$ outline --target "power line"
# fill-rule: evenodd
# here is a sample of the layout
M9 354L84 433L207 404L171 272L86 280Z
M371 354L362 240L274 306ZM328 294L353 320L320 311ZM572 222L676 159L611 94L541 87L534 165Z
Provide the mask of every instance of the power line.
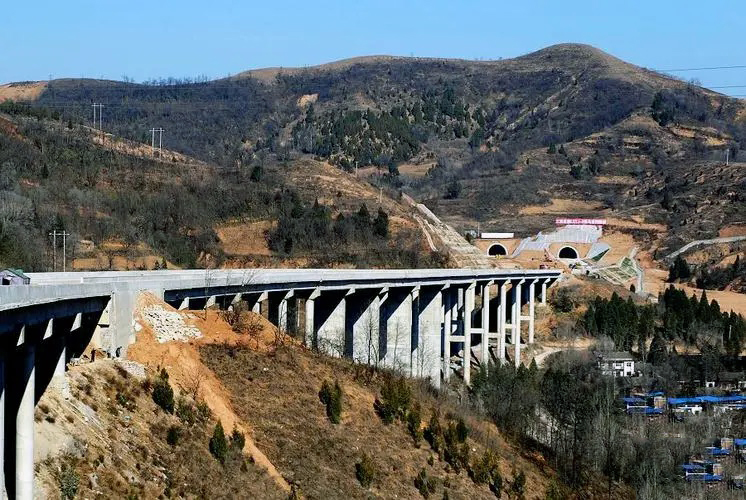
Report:
M712 86L708 86L710 85L704 87L711 89L718 89L737 88L746 88L746 85L732 85Z
M652 71L665 72L674 72L697 71L715 70L728 69L742 69L746 68L746 65L733 65L731 66L721 66L705 67L685 68L663 69L655 69Z

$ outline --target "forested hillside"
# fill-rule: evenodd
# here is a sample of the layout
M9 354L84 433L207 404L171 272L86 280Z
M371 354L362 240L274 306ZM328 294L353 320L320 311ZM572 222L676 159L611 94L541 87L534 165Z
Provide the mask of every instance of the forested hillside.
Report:
M267 234L261 233L250 235L275 251L276 258L310 257L313 265L356 264L387 267L395 266L442 265L442 261L433 261L421 247L417 238L408 238L401 228L389 230L388 213L380 207L377 214L368 215L363 200L352 200L361 211L360 216L345 222L345 214L338 208L302 200L283 176L285 166L272 161L263 161L244 168L225 168L165 153L161 156L128 151L133 145L120 143L112 136L102 136L55 111L7 102L0 105L0 132L0 267L12 266L30 270L51 270L53 257L49 232L61 229L69 233L67 255L70 259L85 245L97 247L107 244L116 250L107 253L110 268L115 255L130 259L144 252L154 256L156 266L174 265L184 267L221 265L231 258L225 251L215 229L218 223L235 219L279 221L279 225ZM62 240L57 238L58 268L62 269ZM393 237L409 239L406 244L392 243ZM335 238L314 238L325 234Z
M226 200L227 206L216 207L217 220L235 216L254 217L258 213L276 213L267 194L278 187L267 164L292 171L299 161L314 158L353 173L363 168L365 179L391 191L406 190L459 228L497 224L528 233L546 226L551 218L518 214L520 206L548 204L554 198L591 201L604 210L623 211L669 228L659 246L671 248L688 239L713 236L719 227L744 217L741 200L746 196L746 181L742 170L732 165L718 170L727 150L730 160L737 160L746 136L743 102L622 61L589 46L565 43L510 60L486 61L385 57L362 58L313 68L261 70L215 81L166 79L142 83L71 79L47 81L30 105L34 111L75 125L91 123L92 103L103 103L103 130L147 145L153 127L164 128L164 147L194 156L211 166L207 184L185 192L196 197ZM209 248L209 236L179 221L182 238L193 240L188 251L194 259ZM173 234L172 228L151 226L160 233ZM250 179L264 169L270 179ZM204 190L216 189L217 196L207 196ZM90 173L80 164L82 178ZM107 160L95 162L105 169Z

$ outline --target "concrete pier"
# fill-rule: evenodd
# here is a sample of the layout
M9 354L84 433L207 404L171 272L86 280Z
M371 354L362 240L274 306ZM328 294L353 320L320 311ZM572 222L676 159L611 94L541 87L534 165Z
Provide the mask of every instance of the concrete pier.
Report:
M382 315L383 319L380 326L382 334L381 342L386 344L381 358L384 366L400 373L407 374L411 373L411 347L413 314L412 307L413 303L412 288L390 288L386 297L381 306L383 310Z
M413 354L414 365L412 374L416 377L428 378L436 387L440 386L441 329L443 322L443 315L441 286L424 286L419 290L418 307L418 341Z
M4 468L5 464L4 459L6 447L5 444L5 430L6 424L5 420L6 408L6 395L5 370L5 361L4 357L0 355L0 457L4 458L0 464L0 490L0 498L6 498L7 493L6 486Z
M34 499L34 434L35 380L35 348L33 344L22 346L18 351L18 372L21 394L15 417L15 498L20 499Z
M453 289L449 287L444 289L442 294L443 298L444 317L443 330L443 347L442 366L443 378L446 382L450 379L451 365L451 345L453 330Z
M486 368L489 364L489 353L490 335L489 331L490 309L490 292L491 282L482 283L480 296L481 302L481 318L482 332L480 348L481 353L480 361Z
M516 368L520 365L521 320L522 287L524 280L518 280L513 286L513 308L511 322L512 320L512 342L514 346L514 364Z

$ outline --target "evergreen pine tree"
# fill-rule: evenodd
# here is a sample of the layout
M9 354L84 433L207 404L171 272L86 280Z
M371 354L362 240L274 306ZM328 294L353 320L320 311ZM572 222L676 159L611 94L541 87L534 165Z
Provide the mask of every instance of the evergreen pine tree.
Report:
M214 433L209 442L209 449L211 454L222 464L224 465L228 449L228 445L222 425L219 420L214 429Z

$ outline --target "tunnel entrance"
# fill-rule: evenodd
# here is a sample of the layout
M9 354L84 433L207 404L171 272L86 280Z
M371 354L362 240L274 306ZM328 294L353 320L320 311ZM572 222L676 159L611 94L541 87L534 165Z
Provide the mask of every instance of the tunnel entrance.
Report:
M491 256L505 256L507 255L507 251L505 247L503 245L499 244L493 244L488 250L488 254Z
M573 248L568 246L562 248L559 252L558 257L561 259L578 259L578 255L577 251Z

